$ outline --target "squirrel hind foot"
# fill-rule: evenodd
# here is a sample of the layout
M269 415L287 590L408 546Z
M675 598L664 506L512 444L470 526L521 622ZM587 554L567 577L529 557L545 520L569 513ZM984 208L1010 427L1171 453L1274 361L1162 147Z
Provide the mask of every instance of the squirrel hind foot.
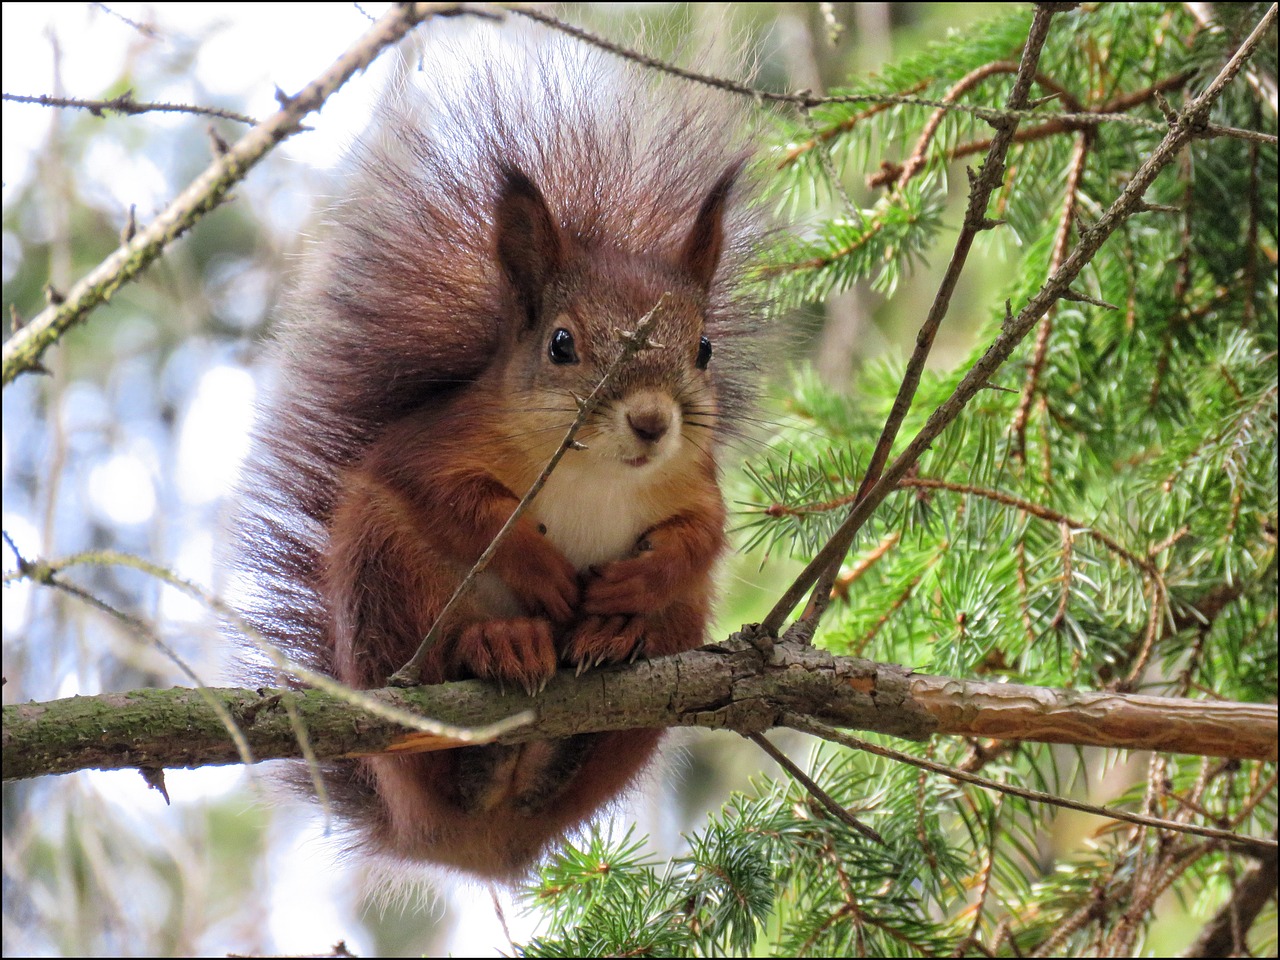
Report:
M643 615L615 615L611 616L588 616L577 626L565 645L562 657L568 663L575 666L579 675L587 670L603 664L633 661L642 653L649 619Z
M542 813L567 790L586 759L597 737L588 733L565 738L514 745L494 744L456 749L450 753L453 764L451 800L460 813L473 816L493 813L508 805L516 814L530 816Z
M557 670L557 653L551 623L543 618L521 617L478 621L464 629L457 643L456 652L459 663L475 677L494 681L502 685L509 682L519 686L532 696L541 690Z

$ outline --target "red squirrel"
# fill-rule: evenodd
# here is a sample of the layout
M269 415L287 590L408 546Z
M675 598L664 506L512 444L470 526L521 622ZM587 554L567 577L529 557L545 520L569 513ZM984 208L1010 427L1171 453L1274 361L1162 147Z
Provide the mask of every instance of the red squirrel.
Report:
M559 667L585 668L690 650L706 641L714 564L726 546L716 457L751 393L758 309L743 281L762 234L745 167L744 111L721 94L548 45L522 52L523 63L478 57L460 81L435 78L425 94L402 83L381 100L372 128L353 152L347 198L333 208L290 302L275 350L280 386L261 416L245 489L240 553L254 593L249 613L260 630L286 653L356 688L377 688L412 656L449 598L556 450L578 409L622 348L620 336L656 310L650 348L630 357L544 487L447 621L423 668L425 684L475 677L535 693ZM623 792L654 755L662 731L633 730L510 746L490 746L345 762L326 771L341 814L354 821L365 849L499 879L518 879L553 844Z

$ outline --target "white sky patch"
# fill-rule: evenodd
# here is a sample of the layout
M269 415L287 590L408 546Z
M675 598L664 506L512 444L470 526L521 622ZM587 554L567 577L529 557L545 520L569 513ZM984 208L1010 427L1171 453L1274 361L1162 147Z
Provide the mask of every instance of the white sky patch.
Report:
M212 533L207 530L198 530L183 536L174 567L177 574L207 589L214 580L214 543ZM202 602L185 591L173 586L166 584L161 587L159 599L159 613L162 620L195 623L206 622L210 616L209 610Z
M203 802L220 798L239 788L247 777L244 766L239 764L218 765L192 769L169 768L165 772L166 785L174 806Z
M373 944L365 938L363 929L355 920L351 898L350 867L344 868L334 865L335 844L324 836L317 817L302 832L293 833L266 859L271 869L270 931L277 950L289 955L323 952L339 940L345 939L357 956L373 956Z
M159 39L144 39L129 25L89 4L4 3L0 45L4 91L32 95L54 93L53 36L58 41L64 95L80 99L99 99L122 74L127 56L153 55L138 48L156 43L159 57L197 47L192 83L176 79L134 92L135 100L172 101L210 105L212 101L241 100L240 109L259 120L277 112L276 87L292 95L321 74L372 24L351 4L219 3L113 3L110 9L137 22L156 24ZM280 147L279 155L325 169L336 164L367 120L392 58L385 54L367 70L355 76L305 123L313 129L290 138ZM5 103L2 157L5 202L32 176L35 157L46 139L55 110L37 105ZM172 126L192 120L184 114L148 114L128 120L153 126ZM381 16L387 4L365 5L372 17ZM143 196L123 200L146 210Z
M80 695L84 692L81 685L82 679L91 684L96 683L97 677L81 678L79 671L67 671L59 683L54 699L63 699Z
M31 595L31 583L25 579L3 586L2 621L5 633L16 633L25 628ZM39 555L40 535L34 524L26 516L5 512L3 516L3 528L10 536L24 557L31 558ZM6 545L4 549L3 568L7 571L16 568L16 559Z
M210 369L201 378L180 429L176 480L183 500L192 504L205 504L230 493L238 476L241 464L249 449L249 435L253 420L255 388L252 376L242 368L220 365Z
M126 211L133 204L142 215L163 209L174 192L161 168L144 155L128 151L119 140L99 137L91 140L87 145L86 165L92 179L89 183L81 183L78 188L92 203L96 199L94 195L109 197L115 207ZM106 207L113 206L105 203L100 205Z
M93 468L90 474L88 491L90 503L102 519L121 525L135 525L147 522L154 514L156 506L156 495L151 473L143 459L132 453L117 453Z

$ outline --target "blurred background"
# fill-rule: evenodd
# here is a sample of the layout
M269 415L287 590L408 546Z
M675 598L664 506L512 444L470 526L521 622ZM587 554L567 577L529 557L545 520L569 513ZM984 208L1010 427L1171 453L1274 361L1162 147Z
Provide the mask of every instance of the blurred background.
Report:
M53 559L102 548L136 553L221 593L219 563L230 496L246 446L273 311L314 213L332 194L335 168L364 122L393 57L389 53L335 95L301 133L270 154L219 208L44 357L50 376L25 375L3 392L3 501L6 573L23 557ZM135 772L85 773L4 786L4 934L6 955L177 955L321 952L343 937L357 954L493 955L512 950L487 889L428 879L388 899L359 861L344 857L314 817L238 767L167 772L170 807ZM384 7L378 4L5 4L2 9L4 93L106 100L131 91L135 100L219 107L261 119L276 110L275 90L294 92L330 64ZM115 249L131 216L145 225L208 164L215 137L233 143L245 126L183 113L105 114L6 101L3 106L3 274L5 303L18 319L36 315L52 291L64 290ZM557 5L558 16L676 61L685 52L746 46L759 61L753 84L772 90L823 92L1006 5L945 3L609 4ZM109 616L57 591L14 581L3 595L5 703L188 683L172 662ZM813 363L831 391L848 391L869 358L904 355L937 284L926 263L891 302L861 286L794 317L795 364ZM734 736L705 734L682 737L614 825L622 831L634 821L663 858L680 851L680 835L771 763ZM227 647L216 621L200 604L128 567L84 565L66 577L119 609L145 618L207 684L229 684ZM742 554L728 563L718 636L763 615L795 567ZM967 273L930 362L948 368L971 346L970 332L1004 274L997 246ZM863 178L895 153L839 171L854 204L869 202ZM504 918L515 941L527 938L539 921L503 892ZM825 210L821 199L783 211L799 232ZM959 176L944 218L955 231L965 183Z

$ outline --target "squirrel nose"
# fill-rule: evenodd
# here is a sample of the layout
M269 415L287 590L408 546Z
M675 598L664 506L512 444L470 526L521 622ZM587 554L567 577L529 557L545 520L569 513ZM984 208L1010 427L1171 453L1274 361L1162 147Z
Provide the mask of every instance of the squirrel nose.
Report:
M626 416L627 423L638 438L648 443L656 443L665 435L670 426L670 416L664 411L653 408L629 411Z

